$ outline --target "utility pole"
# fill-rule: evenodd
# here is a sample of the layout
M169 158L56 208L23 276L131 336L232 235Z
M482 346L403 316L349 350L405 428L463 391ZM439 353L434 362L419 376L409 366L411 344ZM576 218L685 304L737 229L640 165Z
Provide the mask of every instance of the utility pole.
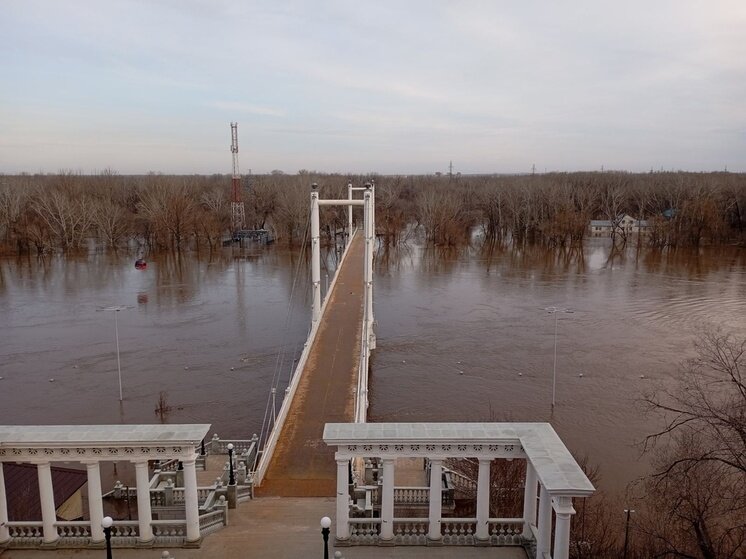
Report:
M534 163L532 166L532 175L535 175L536 167Z
M452 179L453 177L453 166L452 159L449 163L449 178Z
M238 145L237 122L230 122L231 130L232 174L231 212L232 218L231 224L233 230L234 240L237 236L237 232L244 228L245 218L245 211L244 204L241 198L240 183L241 183L238 160Z
M628 553L628 546L630 517L631 513L635 513L635 510L629 509L625 509L624 511L626 514L626 522L625 531L624 544L623 559L627 559Z

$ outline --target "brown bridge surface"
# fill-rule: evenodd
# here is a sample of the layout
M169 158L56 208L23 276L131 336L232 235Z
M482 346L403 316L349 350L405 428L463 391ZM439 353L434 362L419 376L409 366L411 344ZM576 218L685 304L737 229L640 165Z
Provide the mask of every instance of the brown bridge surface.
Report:
M333 289L289 411L261 486L256 489L256 495L263 496L314 497L336 495L336 467L333 448L327 447L322 438L325 422L354 422L354 403L360 357L364 293L364 238L355 234Z

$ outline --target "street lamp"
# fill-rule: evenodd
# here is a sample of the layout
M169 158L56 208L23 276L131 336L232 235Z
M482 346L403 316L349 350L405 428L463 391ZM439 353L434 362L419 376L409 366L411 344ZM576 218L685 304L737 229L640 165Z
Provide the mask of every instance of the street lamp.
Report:
M113 523L113 519L109 516L105 516L102 520L101 524L104 532L106 544L107 559L112 559L111 538L111 532Z
M625 534L624 541L624 550L623 555L624 559L627 559L628 545L629 527L630 521L630 517L631 513L635 513L635 510L631 509L624 509L626 516Z
M330 532L331 520L329 517L326 516L321 519L320 525L321 523L322 530L321 530L324 543L324 559L329 559L328 546L328 541Z
M229 485L235 485L235 481L233 465L233 454L234 446L231 442L227 446L229 457Z
M115 325L115 334L116 348L117 364L119 387L119 397L120 403L123 399L122 390L122 383L120 359L120 354L118 334L118 312L131 307L123 306L111 306L97 309L99 311L110 311L114 313Z
M554 350L553 371L552 394L552 408L554 408L556 400L556 374L557 352L557 339L558 317L560 313L572 314L574 311L568 309L551 306L544 309L550 314L555 314L554 335Z

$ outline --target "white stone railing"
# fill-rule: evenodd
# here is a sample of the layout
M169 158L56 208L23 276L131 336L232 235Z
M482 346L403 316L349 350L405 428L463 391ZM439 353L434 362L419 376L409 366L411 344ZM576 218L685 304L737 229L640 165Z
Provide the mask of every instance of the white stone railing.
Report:
M233 444L235 456L247 453L255 453L258 440L256 435L250 439L220 439L216 433L210 441L205 442L204 446L207 454L228 454L227 444Z
M43 522L19 522L11 521L6 524L10 534L11 540L37 540L39 544L43 535Z
M427 506L429 502L429 487L395 487L394 492L394 502L395 506Z
M90 521L59 521L54 524L60 538L51 546L61 548L87 548L91 542L91 532ZM37 548L43 544L43 523L33 521L7 522L10 539L6 546L15 549ZM184 546L186 539L186 520L153 520L151 524L156 545ZM112 526L112 547L134 547L138 546L139 526L138 521L115 521ZM201 514L199 518L200 534L204 537L222 528L228 523L227 504L223 498L212 511Z
M522 545L526 542L523 536L524 518L490 518L488 522L489 526L490 543L493 545L503 546L518 545Z
M58 533L61 538L90 538L91 534L91 530L90 521L61 521L55 523Z
M445 474L449 479L450 484L455 490L475 494L477 490L477 482L458 472L445 468L444 467Z
M243 502L249 500L253 498L253 487L249 485L242 486L237 486L237 502Z
M381 525L381 518L375 518L371 519L365 518L357 518L349 521L350 536L349 541L350 544L365 545L371 545L378 542Z
M200 516L200 533L202 537L204 537L221 529L227 524L227 507L221 507L220 509L204 514Z
M398 545L425 545L427 542L426 538L428 533L429 521L427 518L394 518L394 542Z
M441 521L442 544L447 545L473 545L475 542L476 522L476 518L444 518Z

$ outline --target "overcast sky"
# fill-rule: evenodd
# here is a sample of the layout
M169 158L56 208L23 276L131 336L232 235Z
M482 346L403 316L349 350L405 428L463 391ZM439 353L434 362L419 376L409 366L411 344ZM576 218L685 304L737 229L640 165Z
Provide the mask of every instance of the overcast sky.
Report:
M342 172L429 173L446 170L450 159L460 173L539 171L550 170L625 169L746 170L746 1L530 1L347 1L269 2L176 0L146 1L0 0L0 172L114 169L120 173L230 173L230 120L238 121L241 170L255 172L313 170Z

